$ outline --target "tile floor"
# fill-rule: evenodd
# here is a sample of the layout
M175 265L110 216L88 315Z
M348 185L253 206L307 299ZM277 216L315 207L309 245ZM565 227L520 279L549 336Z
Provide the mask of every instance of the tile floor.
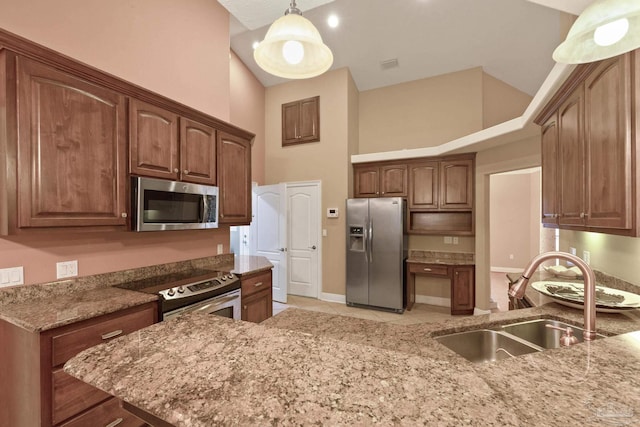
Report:
M410 324L436 322L452 318L449 307L442 307L423 304L416 304L411 311L406 311L402 314L371 309L363 308L349 307L345 304L341 303L329 302L311 298L289 295L287 305L273 301L273 316L289 307L326 313L353 317L383 322L398 324ZM455 318L460 318L465 316L455 316Z

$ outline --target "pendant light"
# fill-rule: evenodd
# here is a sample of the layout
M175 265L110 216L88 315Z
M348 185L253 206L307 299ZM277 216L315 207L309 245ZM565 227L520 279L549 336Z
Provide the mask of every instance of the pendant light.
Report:
M596 0L585 9L572 26L565 41L558 46L553 53L553 59L558 63L576 64L592 62L616 56L630 51L640 47L640 0Z
M292 0L289 8L285 11L285 15L276 20L270 27L263 41L258 44L254 51L254 58L257 64L264 70L269 73L280 77L292 79L301 79L315 77L327 71L333 63L333 56L331 50L324 44L318 31L311 22L302 16L301 12L296 6L296 1Z

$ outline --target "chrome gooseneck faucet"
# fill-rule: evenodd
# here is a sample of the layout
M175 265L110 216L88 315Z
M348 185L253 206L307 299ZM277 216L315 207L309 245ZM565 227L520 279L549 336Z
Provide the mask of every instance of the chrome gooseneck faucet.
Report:
M584 280L584 340L594 340L596 335L595 324L596 313L595 294L595 288L596 282L594 272L583 260L576 256L563 252L552 251L539 254L530 261L522 275L509 289L508 294L513 297L520 299L524 297L525 291L529 281L532 276L541 263L551 259L563 259L572 262L579 268L582 273Z

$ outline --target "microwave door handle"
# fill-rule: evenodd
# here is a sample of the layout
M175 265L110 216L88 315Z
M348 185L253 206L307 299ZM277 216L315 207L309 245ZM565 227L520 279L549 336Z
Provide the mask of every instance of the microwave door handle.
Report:
M207 195L203 195L202 197L202 201L200 213L200 222L202 223L206 222L206 217L208 213L210 208L209 205L209 201Z

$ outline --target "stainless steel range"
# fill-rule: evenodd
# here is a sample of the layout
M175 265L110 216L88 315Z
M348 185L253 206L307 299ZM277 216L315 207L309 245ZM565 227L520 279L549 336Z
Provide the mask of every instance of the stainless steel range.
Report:
M209 270L192 270L192 271L176 273L144 279L124 284L118 287L137 291L159 295L159 312L162 320L166 320L180 315L187 312L200 312L218 315L235 319L241 319L240 290L240 281L237 276L231 273Z

